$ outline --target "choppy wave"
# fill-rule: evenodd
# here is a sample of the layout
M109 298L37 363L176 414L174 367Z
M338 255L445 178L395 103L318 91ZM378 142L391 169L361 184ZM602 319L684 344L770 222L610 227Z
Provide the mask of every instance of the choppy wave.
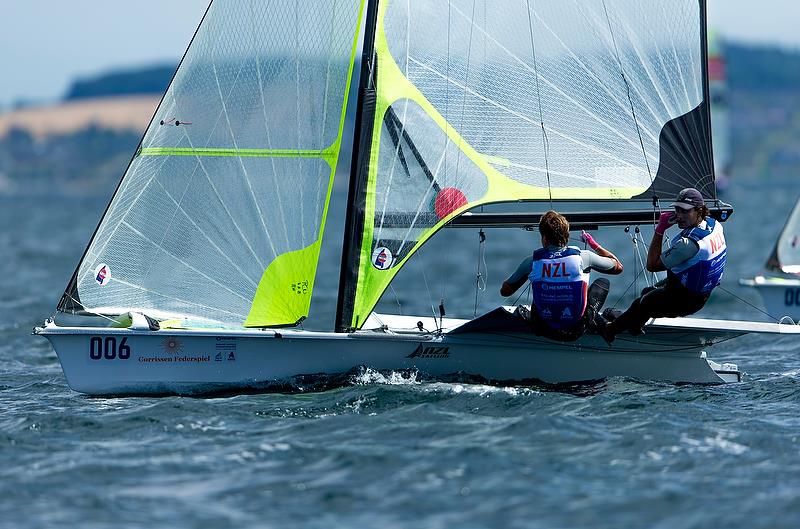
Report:
M89 398L70 391L49 344L28 332L52 311L104 205L102 201L73 206L5 201L0 208L0 239L6 252L0 272L0 528L254 527L526 528L591 527L794 528L800 524L800 414L800 371L795 340L752 337L729 342L709 355L718 361L738 363L747 373L742 383L720 386L679 386L620 378L564 387L491 385L476 379L434 379L415 371L376 371L360 366L334 379L302 379L273 392L191 398ZM710 316L743 317L741 304L721 295ZM737 227L730 227L732 274L747 267L736 262ZM37 207L46 207L49 214L21 223ZM737 244L746 244L748 232L740 230Z

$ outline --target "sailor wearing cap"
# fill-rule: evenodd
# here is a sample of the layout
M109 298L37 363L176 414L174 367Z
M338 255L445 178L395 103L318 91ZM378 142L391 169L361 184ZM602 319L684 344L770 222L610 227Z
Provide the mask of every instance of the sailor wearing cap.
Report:
M693 188L686 188L680 192L672 205L674 212L662 212L649 248L647 260L647 270L653 272L667 270L667 278L643 290L642 295L634 301L626 311L600 329L603 336L609 344L614 340L615 335L626 330L634 334L640 334L642 327L649 318L687 316L700 310L705 304L711 292L721 281L726 260L726 246L722 224L709 217L709 212L700 192ZM671 241L670 247L662 252L664 232L674 223L682 230Z

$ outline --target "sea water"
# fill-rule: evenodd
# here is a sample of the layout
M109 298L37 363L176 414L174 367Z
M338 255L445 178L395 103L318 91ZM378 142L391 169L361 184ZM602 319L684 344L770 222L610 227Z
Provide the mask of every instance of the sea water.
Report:
M737 363L745 374L742 383L719 386L678 385L617 378L555 390L542 387L500 387L436 381L414 372L380 373L361 367L332 389L205 398L90 398L69 390L49 342L29 332L52 312L105 205L105 197L0 197L0 528L214 528L218 527L401 528L718 528L800 528L800 339L748 336L711 348L711 359ZM738 278L759 272L800 189L797 184L775 186L735 183L727 197L738 209L726 227L730 249L726 277L701 316L765 320L757 294L737 286ZM386 296L388 305L410 313L447 299L449 315L470 316L479 297L481 310L500 300L494 292L528 250L490 232L488 241L500 256L487 262L486 291L442 285L430 275ZM471 233L451 254L448 266L476 278L478 241ZM634 258L630 234L618 229L596 235L631 268ZM335 279L322 296L335 300ZM611 301L625 287L622 282L612 289Z

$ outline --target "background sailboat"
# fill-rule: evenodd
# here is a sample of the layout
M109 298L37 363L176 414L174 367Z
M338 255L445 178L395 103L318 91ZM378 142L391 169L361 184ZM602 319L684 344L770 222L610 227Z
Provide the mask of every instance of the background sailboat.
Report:
M755 288L762 297L768 313L773 319L780 319L787 316L795 322L800 322L800 199L795 204L778 238L770 256L765 265L766 272L753 278L740 280L741 285Z
M216 0L210 6L58 307L60 316L37 331L52 340L72 388L91 393L190 392L260 386L293 375L342 372L362 364L381 369L416 368L435 375L462 373L495 380L578 381L617 375L691 382L738 380L738 368L706 360L705 347L749 331L784 332L766 324L683 319L653 322L646 336L611 349L595 335L574 344L554 343L523 332L498 332L497 322L476 321L469 332L449 333L467 322L440 317L382 316L372 312L394 276L443 227L533 227L540 212L553 206L567 211L574 228L649 224L682 187L698 187L718 219L726 221L732 209L716 200L710 130L704 1L682 0L644 5L626 0L562 3L459 1L370 2L278 5ZM319 263L335 172L346 152L352 155L335 332L289 329L310 316ZM99 327L95 319L65 319L64 315L102 315L113 323ZM355 120L355 138L343 135L350 116Z

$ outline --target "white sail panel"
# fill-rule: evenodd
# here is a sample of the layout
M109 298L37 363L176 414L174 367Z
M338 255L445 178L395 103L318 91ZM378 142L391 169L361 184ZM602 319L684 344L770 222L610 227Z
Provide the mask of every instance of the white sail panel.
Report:
M153 314L172 314L236 325L290 325L307 315L330 190L340 148L344 116L355 56L362 3L332 0L304 2L214 0L166 94L78 270L71 295L85 310L105 312L134 309ZM111 281L97 281L96 268L105 263Z
M800 274L800 200L798 200L795 205L782 231L777 243L774 258L775 264L774 268L785 273Z
M702 57L698 1L658 2L599 0L490 2L466 0L443 2L418 0L411 2L391 2L384 18L386 39L391 56L404 75L478 153L506 159L508 171L498 164L494 168L519 183L548 188L649 188L659 166L659 134L667 122L692 110L703 100ZM628 171L602 171L626 167Z

